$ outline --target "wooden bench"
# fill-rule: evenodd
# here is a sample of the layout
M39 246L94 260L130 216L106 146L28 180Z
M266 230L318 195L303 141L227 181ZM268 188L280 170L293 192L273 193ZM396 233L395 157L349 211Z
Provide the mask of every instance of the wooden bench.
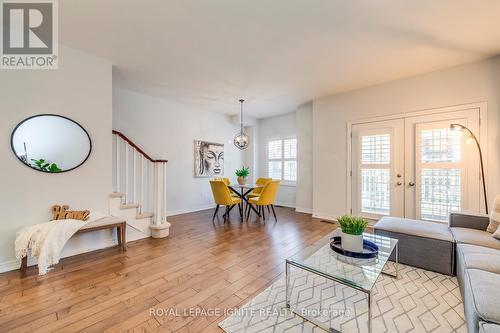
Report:
M111 229L116 228L117 232L117 238L118 242L117 246L122 250L125 251L127 250L126 243L126 221L121 218L115 217L109 217L101 219L88 223L74 234L76 235L94 231ZM22 274L25 275L28 268L27 256L22 259L20 269ZM33 267L37 265L31 266Z

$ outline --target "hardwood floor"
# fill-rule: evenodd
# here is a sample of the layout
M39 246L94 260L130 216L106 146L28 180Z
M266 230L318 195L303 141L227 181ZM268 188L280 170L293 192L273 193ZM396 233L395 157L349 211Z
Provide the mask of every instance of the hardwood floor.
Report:
M265 224L252 215L250 221L241 223L236 212L232 212L230 223L223 225L221 216L214 226L211 222L213 209L169 218L172 225L170 238L164 239L147 239L129 243L127 253L114 248L63 259L56 269L45 276L39 278L36 271L28 271L28 276L21 279L19 271L0 274L0 332L221 332L217 325L224 317L223 310L242 306L279 277L284 271L284 258L313 243L336 228L334 224L322 222L288 208L277 208L278 222L268 218ZM151 309L156 311L156 316L150 313Z

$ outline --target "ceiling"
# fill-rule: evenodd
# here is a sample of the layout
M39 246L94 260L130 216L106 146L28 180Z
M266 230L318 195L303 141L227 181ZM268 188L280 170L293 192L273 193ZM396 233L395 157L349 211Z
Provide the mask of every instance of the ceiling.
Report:
M63 44L109 59L114 65L114 85L190 104L203 110L235 114L239 112L238 98L246 98L245 113L259 118L293 111L297 106L314 98L347 91L474 61L500 53L500 0L273 0L140 0L65 0L59 2L60 39Z

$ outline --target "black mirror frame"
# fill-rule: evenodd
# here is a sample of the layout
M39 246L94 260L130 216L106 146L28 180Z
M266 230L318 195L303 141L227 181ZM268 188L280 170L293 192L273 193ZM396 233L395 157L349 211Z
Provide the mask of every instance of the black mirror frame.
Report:
M89 158L91 154L92 150L92 142L91 138L89 134L84 127L77 122L72 119L65 116L60 115L56 114L39 114L37 115L31 116L19 122L13 130L11 134L11 149L13 153L20 162L27 167L32 170L44 173L55 174L63 173L71 171L83 165ZM44 116L50 116L63 118L70 121L74 123L80 127L87 136L89 141L89 151L86 157L81 163L74 167L70 169L65 170L58 172L51 172L37 169L24 162L17 154L14 148L14 142L13 144L14 135L17 129L24 123L34 118L41 117Z

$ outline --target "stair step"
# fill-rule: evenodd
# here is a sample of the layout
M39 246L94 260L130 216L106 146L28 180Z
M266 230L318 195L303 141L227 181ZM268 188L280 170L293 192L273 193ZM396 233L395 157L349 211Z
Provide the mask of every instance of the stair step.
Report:
M136 215L136 219L142 219L154 217L152 216L155 214L151 213L141 213L143 214L138 214Z
M119 207L122 209L137 208L141 205L134 203L130 203L128 204L123 204Z
M126 194L119 192L113 192L113 193L109 195L112 198L120 198L124 196Z

